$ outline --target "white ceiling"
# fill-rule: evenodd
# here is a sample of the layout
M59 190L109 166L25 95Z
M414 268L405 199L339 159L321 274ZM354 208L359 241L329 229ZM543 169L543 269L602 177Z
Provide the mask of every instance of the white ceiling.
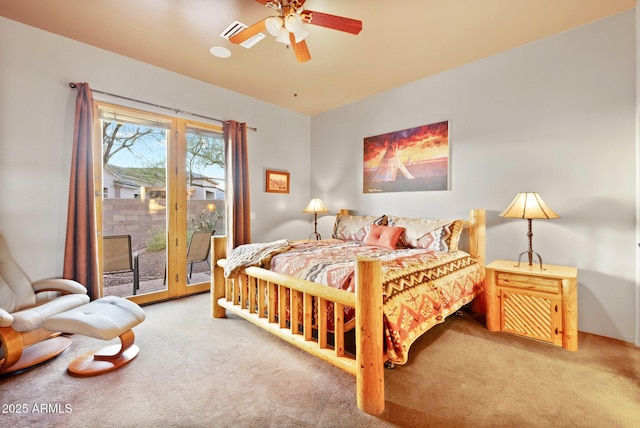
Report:
M358 36L311 25L304 26L310 33L306 40L312 59L305 63L297 63L292 51L269 35L250 49L232 44L218 35L236 19L249 25L276 13L254 0L0 0L0 15L39 28L305 114L314 115L396 87L635 7L635 0L307 0L306 9L359 19L363 22L363 30ZM229 48L233 55L225 59L215 57L208 52L213 45Z

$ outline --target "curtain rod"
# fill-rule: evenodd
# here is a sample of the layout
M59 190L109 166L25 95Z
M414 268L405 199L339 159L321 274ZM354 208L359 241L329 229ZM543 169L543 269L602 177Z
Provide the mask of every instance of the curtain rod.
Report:
M147 105L168 110L175 112L176 114L180 113L189 115L214 121L221 123L227 123L227 121L198 114L182 110L164 106L136 99L114 94L98 90L91 89L92 92L98 93L114 97ZM74 89L78 87L74 82L69 83L69 87ZM257 132L257 128L247 126L247 129Z

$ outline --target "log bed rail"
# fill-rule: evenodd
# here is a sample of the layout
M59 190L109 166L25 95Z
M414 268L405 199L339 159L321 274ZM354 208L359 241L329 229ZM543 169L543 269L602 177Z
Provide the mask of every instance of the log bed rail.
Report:
M364 257L356 261L356 293L329 287L256 267L247 267L233 278L225 278L226 236L212 236L213 271L211 281L211 305L213 318L225 318L227 310L317 357L355 376L357 404L361 411L378 416L384 409L383 297L381 287L364 287L364 284L382 284L381 260ZM469 252L481 265L484 278L485 250L485 212L481 209L473 209L465 226L469 232ZM344 307L355 307L355 357L345 351L344 334ZM334 325L333 344L328 343L327 302L334 305ZM285 296L288 292L290 312L295 315L301 307L304 316L301 325L295 316L287 323ZM313 325L312 301L317 300L317 323ZM483 299L474 299L474 310L483 310ZM314 338L314 328L317 334Z

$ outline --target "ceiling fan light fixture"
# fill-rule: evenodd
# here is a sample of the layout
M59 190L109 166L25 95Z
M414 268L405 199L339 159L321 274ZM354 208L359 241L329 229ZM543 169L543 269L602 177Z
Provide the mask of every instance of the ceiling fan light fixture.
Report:
M285 44L289 45L290 43L289 33L286 28L282 27L279 32L276 38L276 41Z
M309 32L302 28L300 30L294 33L295 38L295 42L298 43L305 39L309 34Z
M284 24L285 28L290 32L294 34L302 29L302 18L296 13L290 13L285 17Z
M273 16L268 18L265 20L265 25L267 30L271 35L275 37L278 36L280 31L283 27L283 21L281 17L277 16Z
M309 11L303 8L307 0L256 0L257 2L277 11L275 15L271 14L250 26L241 24L242 28L239 32L229 35L228 39L231 43L243 45L259 37L267 37L261 31L268 33L274 37L276 41L292 47L296 60L300 63L308 62L311 58L305 39L310 35L305 25L312 25L340 31L356 35L362 30L362 21L326 13ZM228 31L237 30L236 26L231 25Z

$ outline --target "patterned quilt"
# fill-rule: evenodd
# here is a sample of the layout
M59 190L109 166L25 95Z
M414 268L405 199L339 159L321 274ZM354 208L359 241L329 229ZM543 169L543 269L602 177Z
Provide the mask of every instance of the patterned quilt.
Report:
M423 333L436 324L443 322L446 317L468 303L482 291L481 274L478 263L464 251L443 252L421 249L403 249L391 250L375 246L367 246L360 242L330 239L319 241L293 243L289 251L273 256L270 270L333 287L351 291L355 291L355 258L360 257L376 257L382 259L384 325L386 354L389 361L399 364L407 363L409 346ZM345 308L345 323L354 318L354 309ZM328 322L332 328L333 313L331 305Z

